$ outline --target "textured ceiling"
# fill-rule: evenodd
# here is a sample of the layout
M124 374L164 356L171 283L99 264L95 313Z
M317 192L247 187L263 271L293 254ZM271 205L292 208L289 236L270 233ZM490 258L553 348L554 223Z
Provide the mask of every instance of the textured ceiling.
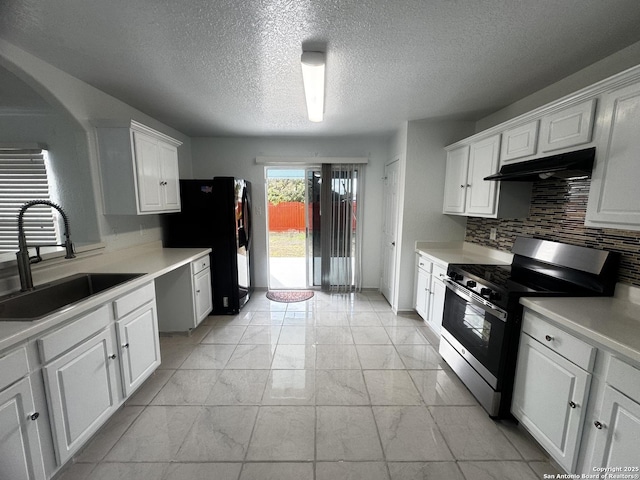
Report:
M363 0L1 0L0 5L0 36L42 59L191 136L236 135L351 135L394 131L404 120L450 116L476 118L506 105L639 40L640 9L637 0L415 0L407 1ZM325 122L317 124L307 121L299 63L302 46L327 49Z

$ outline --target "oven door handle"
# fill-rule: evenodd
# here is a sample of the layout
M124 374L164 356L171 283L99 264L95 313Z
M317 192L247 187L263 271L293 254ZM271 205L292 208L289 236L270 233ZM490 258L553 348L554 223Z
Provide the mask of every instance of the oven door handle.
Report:
M452 280L448 278L443 278L444 282L449 289L469 303L480 308L494 316L500 320L506 323L507 312L500 308L483 299L476 294L471 292L460 286Z

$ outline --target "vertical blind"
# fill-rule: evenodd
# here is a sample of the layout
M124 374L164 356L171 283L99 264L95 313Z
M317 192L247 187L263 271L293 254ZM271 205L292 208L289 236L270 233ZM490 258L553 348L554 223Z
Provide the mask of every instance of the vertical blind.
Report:
M37 149L29 150L14 150L0 149L0 253L18 251L18 238L17 217L21 206L25 203L32 200L50 200L49 185L46 166L46 151ZM29 209L24 216L24 225L26 236L30 245L59 243L56 224L51 207L37 205Z
M364 166L360 164L323 164L322 169L321 217L322 251L322 289L341 292L359 291L361 287L361 246L362 242L361 225L362 194Z

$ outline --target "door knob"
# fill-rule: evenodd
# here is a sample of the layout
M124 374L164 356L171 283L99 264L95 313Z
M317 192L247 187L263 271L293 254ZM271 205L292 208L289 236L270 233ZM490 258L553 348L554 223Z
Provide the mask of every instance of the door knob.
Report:
M602 429L604 426L601 422L597 421L596 422L595 420L594 425L597 429Z
M40 412L36 412L31 415L30 416L29 418L34 421L38 419L40 414L38 413Z
M575 402L571 401L569 403L570 408L574 409L578 406L577 405Z

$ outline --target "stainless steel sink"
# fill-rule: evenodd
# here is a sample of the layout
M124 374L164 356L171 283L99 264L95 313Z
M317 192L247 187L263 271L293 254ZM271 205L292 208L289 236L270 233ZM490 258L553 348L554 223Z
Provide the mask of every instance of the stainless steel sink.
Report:
M91 296L143 275L138 273L134 274L125 273L121 274L95 273L87 273L70 276L47 284L37 286L34 290L9 295L0 298L0 321L31 321L39 319Z

